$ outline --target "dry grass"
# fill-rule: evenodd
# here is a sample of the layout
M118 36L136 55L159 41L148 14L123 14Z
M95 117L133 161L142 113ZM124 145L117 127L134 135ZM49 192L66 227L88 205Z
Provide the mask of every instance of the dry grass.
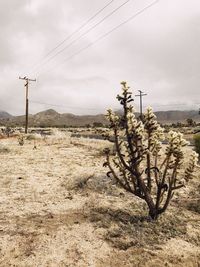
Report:
M105 141L71 138L70 134L57 132L53 136L42 138L37 136L25 141L24 147L19 146L16 138L1 140L1 147L9 148L9 153L5 152L0 153L1 168L0 185L0 266L33 267L38 266L47 267L78 266L82 267L125 266L199 266L200 256L200 214L189 207L191 199L199 197L196 189L199 184L199 177L192 182L190 187L182 190L183 202L175 198L166 214L162 216L158 222L149 221L146 215L146 208L143 202L115 186L115 182L106 177L106 169L102 167L104 160L102 151L109 143ZM38 148L33 150L35 140Z
M10 152L10 148L8 146L0 144L0 154L6 154Z

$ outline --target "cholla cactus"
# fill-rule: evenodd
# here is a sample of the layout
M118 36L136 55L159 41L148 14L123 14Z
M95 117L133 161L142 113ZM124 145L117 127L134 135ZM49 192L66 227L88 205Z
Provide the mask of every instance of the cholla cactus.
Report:
M116 150L116 155L112 157L109 149L105 149L106 157L106 162L103 164L109 168L108 176L112 175L120 185L126 190L140 198L145 200L149 209L149 214L152 219L157 219L159 215L166 210L173 195L175 190L179 189L184 186L193 176L194 169L197 162L197 158L196 154L192 154L184 175L180 175L180 170L182 169L184 156L182 149L187 143L180 133L173 132L169 132L168 137L168 144L165 149L164 160L161 160L160 154L162 150L163 130L158 123L152 109L149 107L143 115L142 120L135 118L134 109L131 103L133 100L129 88L125 82L122 82L122 95L117 96L118 100L123 107L123 115L118 117L110 108L106 115L110 123L110 127L113 133Z

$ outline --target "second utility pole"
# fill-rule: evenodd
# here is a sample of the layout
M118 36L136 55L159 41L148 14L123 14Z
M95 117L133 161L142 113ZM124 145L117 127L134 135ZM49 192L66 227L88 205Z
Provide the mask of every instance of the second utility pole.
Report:
M30 81L32 81L36 82L36 79L30 79L25 76L26 77L21 78L20 76L19 79L24 80L25 80L25 85L24 85L26 89L26 94L25 92L26 100L26 109L25 114L26 114L25 129L25 133L29 132L28 131L28 107L29 103L28 98L28 86Z
M148 95L144 93L140 90L137 91L139 91L139 95L134 95L137 97L139 96L140 98L140 116L142 120L142 112L143 114L142 109L142 97L146 95Z

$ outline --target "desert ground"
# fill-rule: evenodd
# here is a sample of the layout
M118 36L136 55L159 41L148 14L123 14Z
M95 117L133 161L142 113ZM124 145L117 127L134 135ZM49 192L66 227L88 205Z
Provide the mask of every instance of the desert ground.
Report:
M0 266L31 267L125 267L144 266L148 267L175 266L200 267L200 169L196 168L196 176L187 187L177 192L166 213L161 216L157 222L151 221L147 218L147 209L144 202L116 186L115 182L106 176L107 170L103 165L105 158L102 149L113 144L106 141L71 137L69 132L60 132L56 130L52 136L42 137L38 135L29 136L23 146L19 146L17 137L5 138L0 140L0 160L1 164L0 181ZM185 150L186 156L193 147L187 147Z

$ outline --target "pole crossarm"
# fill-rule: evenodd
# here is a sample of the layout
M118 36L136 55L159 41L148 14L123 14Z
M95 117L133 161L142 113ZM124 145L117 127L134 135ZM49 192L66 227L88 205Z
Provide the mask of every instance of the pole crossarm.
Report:
M136 97L139 96L143 96L148 95L140 90L137 90L141 93L139 95L135 95Z
M26 77L21 78L23 77L19 77L19 79L29 81L27 82L32 81L36 82L36 79L30 79L25 76Z
M136 97L140 97L140 116L142 119L142 97L148 95L140 90L137 91L139 91L139 95L135 95Z

